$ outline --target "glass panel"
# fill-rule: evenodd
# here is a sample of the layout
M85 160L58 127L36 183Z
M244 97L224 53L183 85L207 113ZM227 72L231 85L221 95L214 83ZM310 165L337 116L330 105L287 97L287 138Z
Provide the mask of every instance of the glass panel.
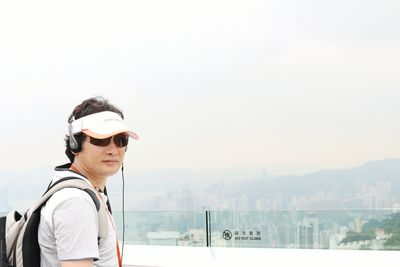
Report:
M218 247L288 248L303 249L342 249L365 250L400 250L400 213L396 210L318 210L308 211L304 210L282 211L209 211L209 242L211 246ZM125 212L125 244L183 246L207 246L206 211L157 211L153 212L137 211ZM122 241L122 212L114 212L114 216L119 238ZM8 212L0 212L0 216L5 216Z
M211 211L211 245L219 247L248 247L281 248L330 249L347 249L400 250L400 214L392 210L322 210L319 211Z
M205 229L205 212L191 211L157 211L155 212L137 211L125 212L125 244L165 245L180 246L206 246ZM121 241L122 237L122 212L114 212L114 216L118 232L118 236Z

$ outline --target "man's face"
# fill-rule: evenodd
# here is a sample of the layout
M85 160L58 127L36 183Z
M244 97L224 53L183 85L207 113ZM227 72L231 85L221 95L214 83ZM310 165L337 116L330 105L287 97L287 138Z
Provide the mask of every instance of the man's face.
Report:
M101 178L106 178L113 175L118 172L124 159L126 147L117 147L113 140L106 146L98 146L94 145L89 142L90 138L89 136L86 136L84 141L82 145L82 151L76 154L75 155L74 164L77 164L83 173L90 177Z

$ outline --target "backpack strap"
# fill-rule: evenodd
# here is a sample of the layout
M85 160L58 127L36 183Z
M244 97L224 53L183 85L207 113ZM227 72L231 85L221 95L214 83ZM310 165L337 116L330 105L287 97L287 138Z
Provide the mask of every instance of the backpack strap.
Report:
M107 210L106 212L107 207L105 205L103 200L98 197L94 188L87 182L77 177L66 177L59 180L49 187L47 191L43 195L41 200L31 209L27 212L33 212L38 209L41 208L54 193L65 188L75 188L80 189L84 191L89 194L93 201L95 205L96 209L98 213L99 224L99 228L98 237L103 238L107 236L108 231Z

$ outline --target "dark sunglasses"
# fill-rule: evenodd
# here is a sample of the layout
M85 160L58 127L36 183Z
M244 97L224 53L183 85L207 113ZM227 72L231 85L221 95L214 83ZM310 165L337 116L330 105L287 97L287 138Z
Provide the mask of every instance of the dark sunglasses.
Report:
M111 141L112 138L114 143L117 147L124 147L128 145L129 137L129 136L123 133L106 138L102 139L100 139L94 138L89 136L89 142L93 145L97 146L104 147L109 145Z

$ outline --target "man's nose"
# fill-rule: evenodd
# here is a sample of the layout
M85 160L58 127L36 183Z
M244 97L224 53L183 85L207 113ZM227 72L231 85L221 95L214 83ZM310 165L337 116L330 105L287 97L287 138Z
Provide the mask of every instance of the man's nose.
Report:
M118 147L116 145L114 141L114 137L113 136L110 142L106 147L108 155L109 154L116 154L117 152Z

